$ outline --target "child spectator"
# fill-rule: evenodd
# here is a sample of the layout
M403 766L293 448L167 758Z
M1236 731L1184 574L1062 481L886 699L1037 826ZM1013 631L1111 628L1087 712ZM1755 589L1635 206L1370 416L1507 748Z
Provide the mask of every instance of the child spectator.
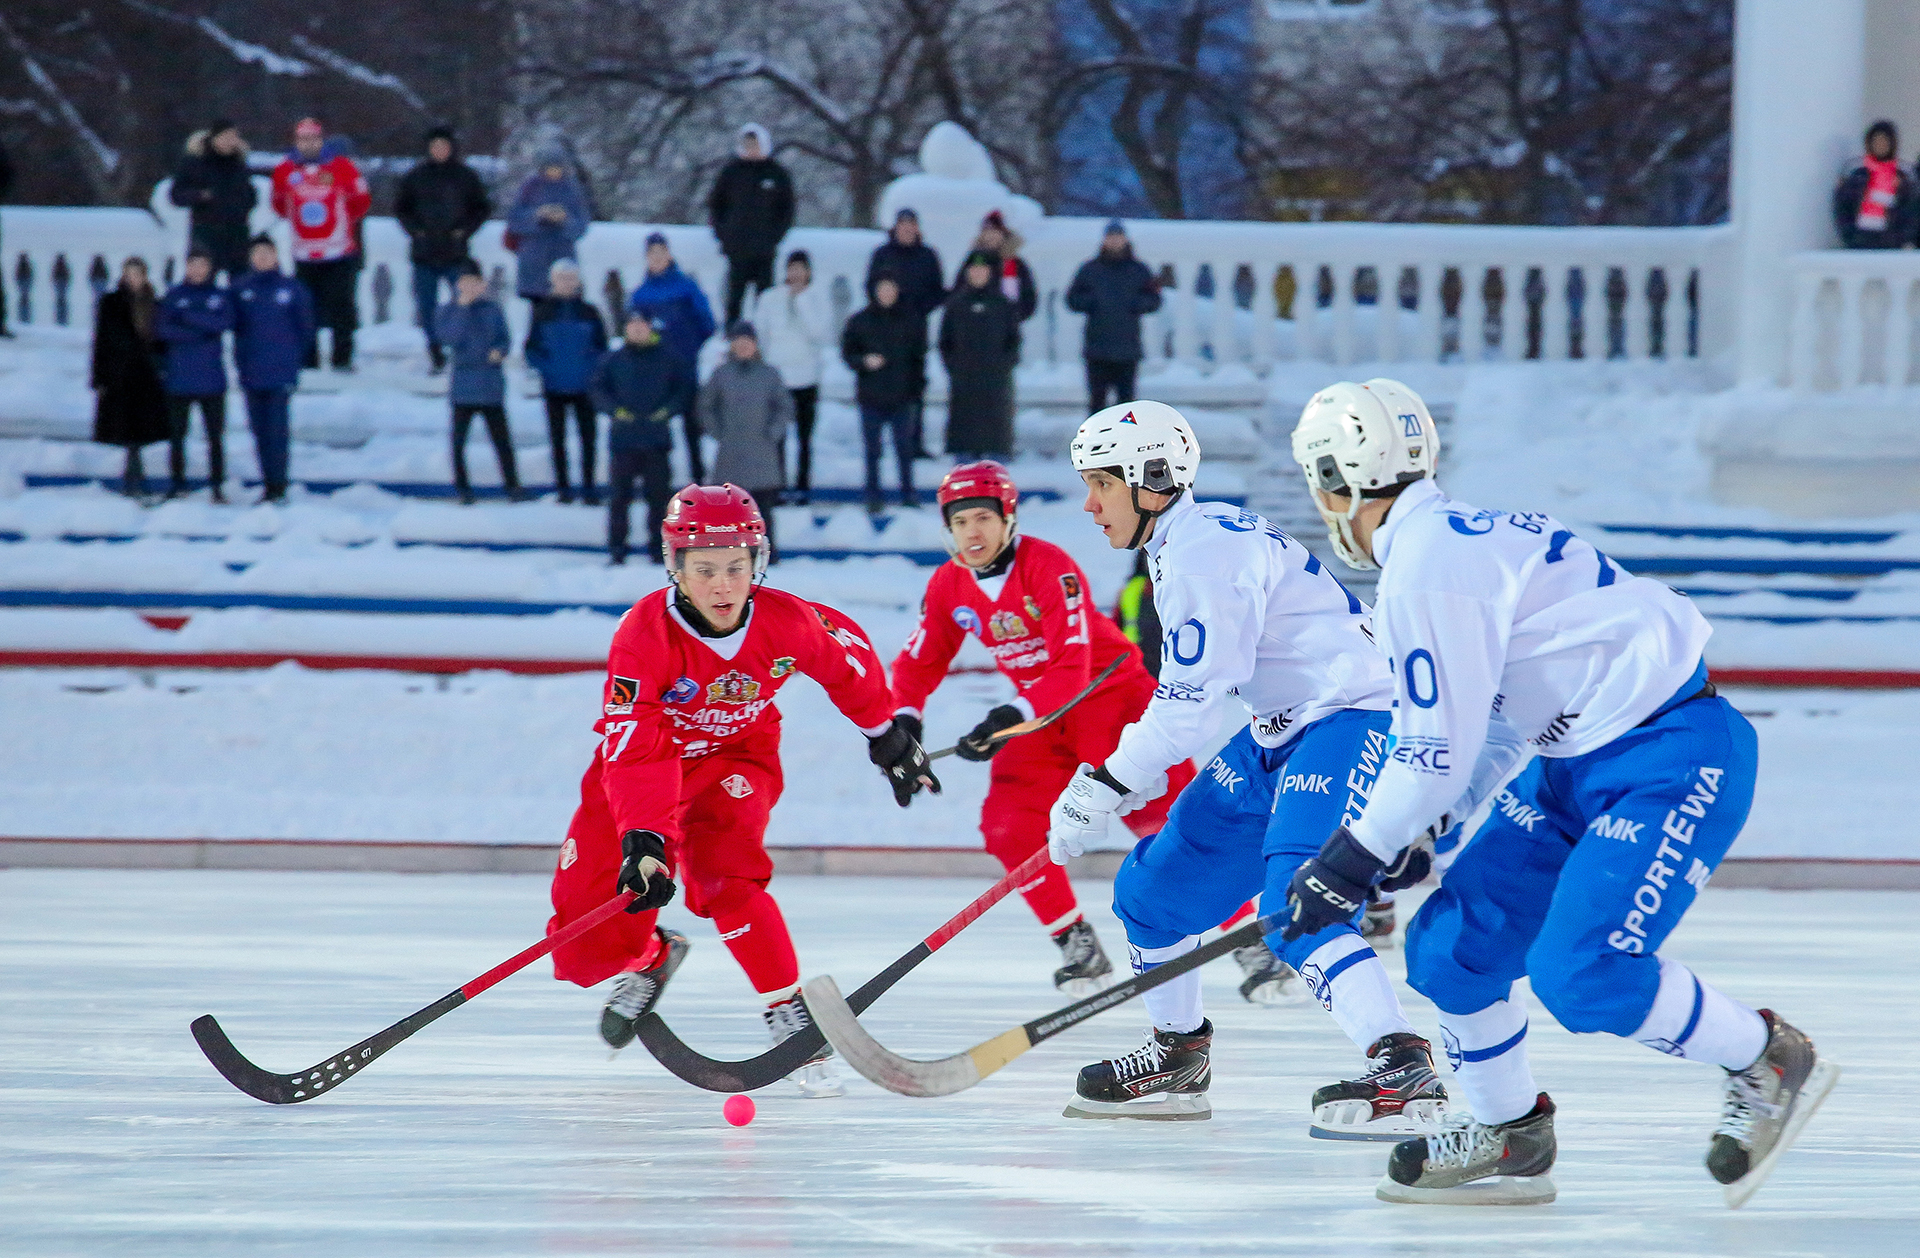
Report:
M1896 249L1915 242L1916 225L1920 225L1920 194L1912 177L1898 165L1898 131L1892 122L1880 119L1865 132L1865 155L1841 180L1834 194L1832 210L1837 232L1846 249Z
M289 482L290 396L297 384L305 348L313 335L314 319L311 298L305 287L281 271L274 241L264 234L254 237L249 248L250 273L232 291L235 310L234 357L242 385L264 487L260 503L284 502Z
M508 498L515 502L523 501L504 404L505 380L502 364L510 347L510 335L500 306L486 296L487 285L479 265L470 260L462 264L456 283L456 301L439 309L436 318L436 337L446 349L451 366L449 389L453 474L460 501L468 506L474 502L465 459L465 444L474 416L482 417L495 450Z
M223 352L224 335L234 327L234 308L230 294L214 284L214 256L205 246L193 245L186 258L183 281L171 287L158 305L155 336L165 344L165 382L168 409L171 478L168 499L187 494L185 444L194 405L199 406L208 447L209 475L212 502L225 504L224 422L227 381Z
M761 356L756 329L752 323L741 319L728 328L729 358L713 372L699 393L701 427L719 441L714 471L715 480L745 488L759 506L767 528L770 562L777 561L778 553L774 529L774 509L784 488L784 434L793 417L793 402L780 373Z
M885 508L879 477L883 433L890 431L898 468L901 506L919 506L913 487L914 429L913 408L925 389L926 317L901 302L899 282L889 273L882 272L873 283L874 302L851 316L842 331L841 350L843 359L856 374L856 399L860 414L866 466L867 512L877 515Z
M602 358L594 373L590 389L596 408L609 416L608 551L613 566L626 563L634 480L640 477L648 507L649 560L662 564L661 531L670 495L671 416L692 412L695 378L690 365L666 348L652 320L636 311L627 316L622 346Z
M753 323L759 334L763 356L780 373L792 400L797 443L795 487L799 503L809 502L811 483L811 446L817 411L821 355L831 343L831 313L820 290L813 286L810 256L803 250L794 250L788 255L783 286L761 293L756 300ZM761 504L763 517L773 519L765 503Z
M570 410L576 421L580 444L581 498L590 507L600 502L595 484L596 411L588 391L594 369L607 350L606 326L598 309L582 298L582 279L576 262L561 258L550 267L549 296L536 301L524 351L526 362L541 375L556 486L561 504L573 502L567 458L567 418Z

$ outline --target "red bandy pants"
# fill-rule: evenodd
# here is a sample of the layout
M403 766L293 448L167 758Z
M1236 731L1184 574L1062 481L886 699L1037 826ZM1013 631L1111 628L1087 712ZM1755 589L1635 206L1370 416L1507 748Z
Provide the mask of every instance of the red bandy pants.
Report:
M983 805L981 823L986 849L1010 871L1046 844L1050 810L1081 762L1099 766L1115 750L1121 729L1138 718L1152 694L1152 681L1102 688L1048 728L1011 739L993 759L989 791ZM1033 880L1018 889L1043 925L1053 932L1062 929L1078 915L1077 902L1063 867L1049 863ZM1147 837L1163 827L1172 804L1195 773L1190 761L1170 769L1167 793L1121 818L1137 837Z
M792 988L798 981L798 967L791 939L777 904L765 890L774 869L762 842L769 815L783 788L776 728L685 764L677 809L682 837L668 847L669 862L688 909L712 922L758 992L769 993ZM548 925L549 935L614 896L623 852L601 783L602 761L598 753L582 780L581 801L561 850L552 886L553 916ZM620 915L553 953L555 978L590 987L624 970L643 968L655 960L657 911Z

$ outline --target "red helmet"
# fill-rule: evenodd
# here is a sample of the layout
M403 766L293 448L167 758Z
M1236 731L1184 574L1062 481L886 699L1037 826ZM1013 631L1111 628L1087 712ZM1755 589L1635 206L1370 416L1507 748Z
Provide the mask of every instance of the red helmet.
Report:
M1009 544L1017 528L1016 511L1018 492L1007 469L997 461L985 460L953 468L944 476L937 492L937 500L944 524L949 522L952 509L961 504L994 503L1009 525ZM949 523L945 539L950 553L958 553Z
M754 500L747 492L730 483L719 486L690 485L676 494L669 504L662 530L663 553L668 569L678 569L677 552L691 548L714 547L746 547L753 553L756 578L764 574L768 559L765 520Z

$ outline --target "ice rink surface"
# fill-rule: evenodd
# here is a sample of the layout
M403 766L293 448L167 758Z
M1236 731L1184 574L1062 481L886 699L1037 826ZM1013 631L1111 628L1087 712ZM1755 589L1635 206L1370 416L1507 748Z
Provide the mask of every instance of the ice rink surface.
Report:
M1211 1123L1074 1122L1058 1114L1080 1064L1137 1046L1144 1023L1136 1001L1041 1046L966 1094L914 1101L851 1078L844 1099L804 1101L784 1083L759 1093L758 1121L738 1131L721 1121L721 1097L680 1084L635 1045L610 1062L594 1031L601 996L556 983L542 962L422 1032L336 1091L300 1106L269 1107L232 1090L201 1058L186 1029L194 1015L216 1012L242 1051L272 1071L307 1067L449 990L539 937L545 919L545 880L537 877L0 870L0 1255L162 1258L564 1255L1254 1255L1884 1256L1915 1254L1920 1234L1920 1051L1920 893L1708 891L1667 949L1738 998L1780 1009L1848 1074L1756 1200L1731 1213L1699 1163L1718 1112L1718 1072L1608 1038L1565 1034L1535 1005L1531 1041L1537 1074L1559 1103L1559 1202L1540 1208L1416 1208L1373 1199L1387 1148L1308 1139L1307 1094L1357 1067L1358 1057L1319 1008L1257 1009L1238 1000L1230 960L1208 971L1209 1010L1218 1025ZM1063 1003L1046 980L1056 954L1018 902L996 908L879 1002L868 1023L892 1048L944 1056ZM800 946L804 974L832 972L851 989L983 889L964 881L793 878L775 884ZM747 1056L765 1045L750 991L711 929L677 907L668 916L696 941L661 1010L687 1041L714 1056ZM1410 1016L1431 1035L1434 1011L1409 992ZM1094 914L1110 952L1123 944L1104 907Z

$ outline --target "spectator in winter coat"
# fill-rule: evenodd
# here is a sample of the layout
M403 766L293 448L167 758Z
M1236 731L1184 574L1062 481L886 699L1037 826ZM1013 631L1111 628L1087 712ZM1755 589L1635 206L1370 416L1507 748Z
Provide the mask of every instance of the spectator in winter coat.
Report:
M194 405L199 406L208 446L209 478L212 501L225 504L224 422L227 381L223 355L224 335L234 327L234 308L231 295L214 284L212 253L197 245L188 250L182 282L172 286L158 304L155 336L166 345L164 382L168 399L171 483L167 498L187 494L185 444Z
M14 168L4 143L0 141L0 204L5 202L11 190L14 179ZM7 302L4 281L4 267L0 267L0 338L12 339L14 334L7 328Z
M250 215L258 199L247 160L249 151L234 122L219 118L187 139L185 154L171 181L169 201L190 211L189 246L197 245L211 252L215 269L232 285L246 273Z
M740 319L728 328L729 356L701 387L698 404L703 429L717 438L718 446L713 478L745 488L760 508L766 524L771 563L777 556L773 511L784 489L784 435L793 417L792 400L781 374L762 357L755 325Z
M795 485L800 503L809 502L811 483L811 448L818 403L821 355L831 343L831 313L822 292L812 284L810 256L798 249L788 255L783 286L759 294L753 314L763 356L778 370L790 394L798 443Z
M1000 255L977 249L963 266L960 283L945 303L938 344L949 378L949 406L945 449L961 463L1010 457L1013 450L1013 372L1019 357L1020 337L1018 308L997 283Z
M474 416L482 416L495 451L508 497L515 502L523 501L504 403L505 385L503 363L512 343L501 307L486 296L487 284L478 264L470 260L462 264L456 283L456 300L437 311L435 332L450 358L449 399L451 410L451 444L454 481L461 503L470 505L474 501L465 458L465 445Z
M307 288L281 271L276 247L270 236L255 236L249 249L250 273L232 291L235 309L234 357L244 394L264 487L260 503L283 503L289 483L290 399L297 382L306 347L313 334L313 309Z
M1135 258L1123 224L1117 218L1106 225L1099 254L1080 267L1067 291L1067 308L1087 316L1083 343L1090 413L1135 397L1138 363L1144 357L1141 318L1161 307L1160 291L1151 270Z
M628 312L643 314L655 328L666 350L682 360L690 374L697 376L699 351L716 327L711 307L699 284L677 267L664 234L655 231L647 237L645 252L647 274L630 299ZM698 418L690 394L682 422L691 479L695 483L706 483L705 464Z
M1846 249L1896 249L1915 242L1916 229L1920 229L1920 192L1913 177L1898 166L1897 129L1891 121L1879 120L1866 131L1864 156L1841 180L1834 193L1832 211L1837 233Z
M437 374L444 366L445 354L432 332L442 284L451 289L456 282L459 265L468 259L471 236L487 220L493 205L480 178L458 155L454 132L446 126L437 126L427 133L425 159L414 166L400 181L395 202L395 217L410 239L409 253L416 322L426 336L431 370Z
M577 243L590 226L590 215L584 191L571 172L568 155L558 144L549 144L536 153L536 171L521 184L507 218L508 247L516 253L517 293L530 301L547 295L552 263L563 258L575 259Z
M1019 321L1024 322L1037 310L1037 288L1030 268L1018 255L1025 240L1007 225L1001 211L993 210L984 217L967 262L962 265L962 273L975 253L990 255L996 286L1014 307ZM955 288L959 287L964 277L961 273L955 277Z
M596 411L588 391L595 367L607 350L606 325L598 309L582 298L582 279L576 262L561 258L550 268L550 296L535 303L524 352L526 362L541 375L555 477L560 503L572 503L573 493L569 479L566 435L569 409L573 412L579 434L582 500L591 507L600 502L595 484Z
M648 511L651 563L662 563L661 531L671 492L671 416L694 410L695 375L687 362L666 348L657 329L646 315L636 312L627 315L622 346L601 359L589 388L597 409L610 416L609 441L608 551L612 564L625 564L635 477L641 478Z
M135 256L125 261L117 288L103 294L97 303L89 382L97 397L92 441L126 448L123 490L130 497L144 497L146 490L141 454L142 446L168 438L171 432L161 374L160 345L156 335L157 303L145 262Z
M750 285L763 292L773 287L773 265L781 239L792 226L795 215L795 198L790 173L772 157L770 136L763 126L752 122L739 130L735 156L720 169L708 199L709 222L729 263L726 317L729 326L740 318L746 290Z
M877 276L890 275L897 284L901 306L924 320L941 307L946 295L938 253L923 242L916 212L908 207L899 210L887 241L877 248L870 259L865 287L870 304L875 300ZM909 403L910 429L908 437L913 458L932 458L924 446L923 427L924 396L923 391Z
M296 278L308 288L314 304L316 324L331 331L330 365L337 371L352 371L354 335L358 324L356 289L360 264L359 227L372 206L367 181L339 143L327 139L319 121L308 117L295 126L295 148L273 171L272 206L291 225ZM309 344L304 366L318 367L317 340Z
M885 506L879 479L883 432L890 430L898 468L902 507L918 506L912 479L913 444L912 408L925 389L926 320L905 306L900 297L900 285L891 275L883 273L874 280L874 302L851 316L842 331L841 350L843 360L856 374L856 399L860 413L865 456L867 510L877 515Z

